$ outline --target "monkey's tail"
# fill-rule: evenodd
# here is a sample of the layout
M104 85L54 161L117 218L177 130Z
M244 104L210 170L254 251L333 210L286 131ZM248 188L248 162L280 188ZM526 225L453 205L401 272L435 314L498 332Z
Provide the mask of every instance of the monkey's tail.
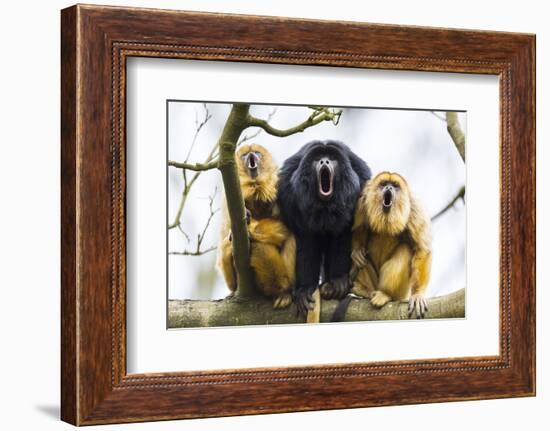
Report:
M335 310L331 318L331 322L341 322L344 320L345 316L346 313L350 303L355 297L355 295L348 295L340 301Z

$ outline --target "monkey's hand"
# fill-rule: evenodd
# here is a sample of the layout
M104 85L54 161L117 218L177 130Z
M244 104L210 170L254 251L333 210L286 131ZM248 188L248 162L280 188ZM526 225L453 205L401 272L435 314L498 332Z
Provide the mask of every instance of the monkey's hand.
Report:
M314 309L314 303L313 294L317 287L318 286L313 286L309 287L303 287L300 289L295 289L293 295L293 299L295 304L296 304L298 316L307 316L308 311Z
M366 250L363 248L359 248L352 251L351 258L353 263L358 269L362 268L366 266L368 262L367 261Z
M410 319L414 313L417 319L424 318L426 312L428 311L427 302L423 295L424 294L412 294L409 300L408 307L408 316Z
M320 289L321 295L324 299L341 299L349 293L351 285L349 275L345 274L340 277L334 279L330 281L323 283Z
M249 209L245 207L245 214L246 224L249 225L251 221L251 213Z

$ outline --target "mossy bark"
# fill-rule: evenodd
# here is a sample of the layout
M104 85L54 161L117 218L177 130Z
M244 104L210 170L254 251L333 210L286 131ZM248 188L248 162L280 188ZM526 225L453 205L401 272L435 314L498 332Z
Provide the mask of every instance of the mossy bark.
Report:
M297 315L295 305L283 310L274 310L272 306L272 300L264 297L250 298L231 297L226 299L214 301L188 300L169 300L168 328L179 328L279 324L305 323L305 317ZM353 299L350 304L345 315L344 321L348 322L363 321L398 320L408 319L407 302L391 302L380 309L373 307L367 299ZM425 319L440 318L465 318L465 288L445 296L430 298L428 302L428 309ZM338 300L322 300L321 305L320 322L329 322L338 304Z
M249 241L244 204L235 158L235 153L238 140L244 129L248 127L247 120L250 104L234 104L231 110L218 142L219 152L218 167L221 173L224 186L226 201L231 223L232 242L234 262L237 274L237 286L236 297L248 297L256 295L253 276L249 262Z

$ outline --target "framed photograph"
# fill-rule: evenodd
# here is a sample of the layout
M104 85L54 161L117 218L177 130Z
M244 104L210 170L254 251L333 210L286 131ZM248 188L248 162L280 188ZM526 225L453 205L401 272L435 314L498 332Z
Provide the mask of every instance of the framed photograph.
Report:
M81 425L527 396L535 395L535 35L80 5L62 10L62 153L62 420Z

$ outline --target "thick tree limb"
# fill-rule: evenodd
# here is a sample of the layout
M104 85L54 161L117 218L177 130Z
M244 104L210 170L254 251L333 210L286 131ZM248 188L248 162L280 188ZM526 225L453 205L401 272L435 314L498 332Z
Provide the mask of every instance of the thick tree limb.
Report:
M453 141L463 161L465 161L465 136L461 128L458 120L458 116L457 112L446 112L447 130Z
M255 295L254 280L249 262L250 248L244 203L235 158L235 152L238 140L244 129L248 127L247 118L250 108L250 104L233 104L232 108L218 142L219 152L219 169L221 173L224 186L227 207L231 222L233 256L237 278L238 287L236 293L236 297L249 297Z
M169 300L168 327L175 328L277 324L305 323L305 317L297 317L295 305L286 309L280 310L273 310L271 299L262 297L248 298L234 297L216 301L184 300ZM345 316L345 322L359 321L402 320L408 319L407 302L392 302L378 310L371 305L369 300L363 299L353 299L350 304ZM445 296L430 298L428 302L428 310L425 318L465 318L465 290L461 289ZM322 300L321 305L321 322L329 322L338 303L336 300Z

